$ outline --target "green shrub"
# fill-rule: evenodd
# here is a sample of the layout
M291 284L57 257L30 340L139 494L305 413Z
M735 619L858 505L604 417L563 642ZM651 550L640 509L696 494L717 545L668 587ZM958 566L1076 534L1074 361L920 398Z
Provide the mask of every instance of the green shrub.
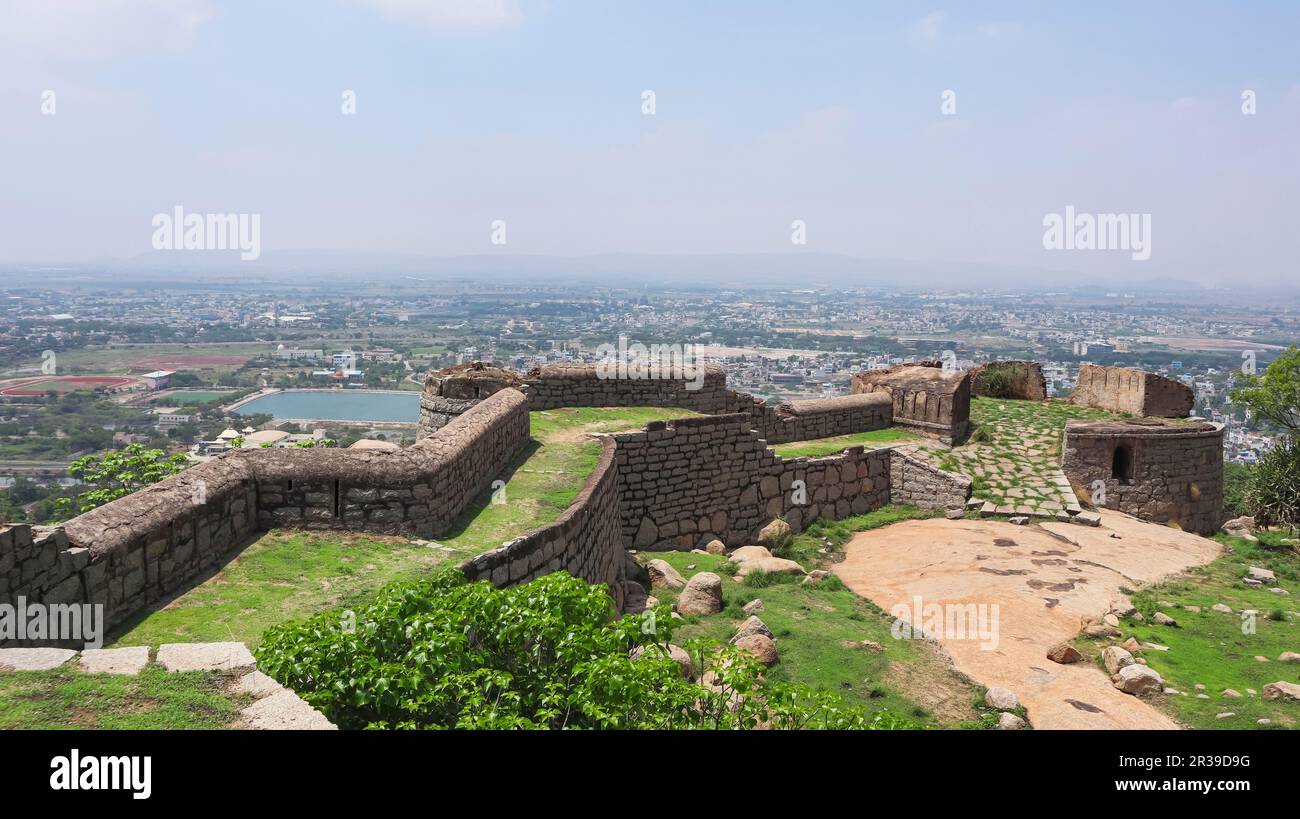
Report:
M705 664L718 683L711 689L684 679L662 648L671 640L673 623L667 604L646 615L616 617L605 589L559 572L510 589L497 589L486 582L468 583L457 569L446 569L425 580L388 586L371 603L353 612L332 612L268 630L257 652L259 667L311 703L342 728L594 728L623 729L752 728L761 724L779 728L913 728L916 724L892 715L872 717L844 703L837 693L763 681L763 668L752 656L734 647L688 646L700 671ZM628 654L637 647L645 647L645 656L634 661Z
M993 398L1012 398L1015 393L1017 379L1015 369L1006 365L990 364L980 373L976 387L976 394Z
M1223 489L1223 514L1225 519L1234 518L1252 514L1247 499L1247 493L1250 483L1252 470L1248 465L1228 462L1224 464Z
M1300 441L1292 435L1281 440L1266 454L1262 457L1252 470L1245 494L1245 503L1260 525L1278 525L1293 529L1300 527Z

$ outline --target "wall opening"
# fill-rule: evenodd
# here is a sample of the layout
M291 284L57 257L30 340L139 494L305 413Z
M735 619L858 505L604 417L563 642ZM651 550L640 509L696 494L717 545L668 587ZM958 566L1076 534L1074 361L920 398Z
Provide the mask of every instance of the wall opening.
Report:
M341 502L342 496L340 479L334 480L332 489L333 493L332 513L335 518L341 517Z
M1131 484L1133 473L1132 450L1129 444L1119 444L1114 450L1112 457L1111 477L1125 484Z

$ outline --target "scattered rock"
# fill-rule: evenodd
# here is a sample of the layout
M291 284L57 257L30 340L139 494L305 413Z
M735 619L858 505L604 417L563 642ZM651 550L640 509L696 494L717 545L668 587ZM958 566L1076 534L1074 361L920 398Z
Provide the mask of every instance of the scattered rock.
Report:
M986 693L985 700L985 705L996 710L1003 711L1010 711L1018 708L1020 704L1018 698L1014 692L1002 687L989 688Z
M1064 642L1049 649L1046 655L1047 659L1060 664L1068 664L1077 662L1083 659L1079 651L1068 643Z
M1216 719L1222 719L1229 718L1235 716L1235 713L1231 712L1223 712L1216 714Z
M708 615L717 613L722 610L723 604L721 579L717 574L710 572L699 572L688 581L677 599L676 610L683 615Z
M965 509L952 509L946 511L945 514L946 519L951 520L956 520L964 518L965 514Z
M1027 525L1029 522L1029 516L1013 516L1008 519L1008 522L1014 525Z
M1024 719L1012 713L1004 712L999 715L998 722L998 730L1021 730L1025 728L1027 724Z
M736 573L736 579L741 580L749 574L755 571L760 571L770 574L786 574L805 575L805 570L800 564L792 560L774 557L766 557L742 561Z
M1225 698L1240 698L1242 694L1233 689L1229 688L1225 689L1221 692L1221 696Z
M1133 664L1121 668L1118 673L1118 680L1114 683L1115 687L1124 692L1136 696L1140 696L1158 692L1163 689L1163 680L1159 674L1152 669L1143 665Z
M725 544L720 540L714 539L711 540L705 545L704 550L707 554L719 555L725 554L726 550Z
M1268 658L1261 655L1257 655L1253 658L1258 662L1269 662Z
M1111 613L1120 618L1129 618L1139 613L1136 608L1129 600L1121 600L1112 602L1111 607Z
M1198 606L1192 605L1184 605L1182 608L1186 611L1194 613L1200 613L1202 609Z
M1263 687L1262 695L1265 700L1275 701L1277 700L1300 701L1300 686L1295 683L1284 681L1277 682L1268 684Z
M748 545L739 548L733 551L728 557L729 562L738 563L742 564L749 561L759 559L772 558L773 556L769 550L761 546Z
M1172 626L1177 626L1176 620L1163 612L1156 612L1153 616L1153 621L1159 625Z
M1247 575L1250 579L1258 581L1262 583L1276 583L1276 578L1273 571L1258 567L1250 566L1247 571Z
M1104 623L1113 627L1117 627L1121 624L1119 619L1114 613L1107 613L1103 618Z
M650 578L651 588L665 588L675 590L685 588L686 580L673 566L661 559L652 559L646 563L646 568Z
M672 660L678 665L681 676L685 679L691 679L694 674L693 662L688 652L683 648L674 644L668 644L668 658ZM662 646L654 646L650 647L638 646L631 652L630 656L634 661L648 654L653 657L661 657L663 650Z
M1099 513L1083 511L1077 514L1072 518L1072 522L1076 524L1095 527L1099 527L1101 523L1101 517Z
M1130 665L1134 664L1134 658L1132 654L1122 646L1113 645L1105 648L1102 653L1103 662L1109 674L1113 675L1118 674L1121 669Z
M754 615L763 611L764 611L764 605L762 599L756 599L744 605L742 611L747 615Z
M756 616L750 616L744 621L730 641L732 644L736 644L744 638L753 634L761 634L770 638L774 638L774 635L762 620Z
M1285 589L1279 587L1269 588L1269 592L1279 595L1289 595L1289 591Z
M1216 603L1211 607L1213 611L1224 613L1233 613L1233 609L1225 604L1220 603Z
M652 609L660 604L660 600L656 596L650 595L645 598L645 609Z
M739 648L753 655L762 663L767 666L772 666L778 662L778 656L775 644L771 637L760 633L754 633L740 639L734 644Z
M1121 644L1124 649L1132 653L1137 652L1141 650L1141 646L1136 638L1130 637Z
M1277 657L1278 661L1286 663L1300 663L1300 653L1294 652L1283 652Z
M1267 718L1262 718L1257 720L1257 724L1262 725L1267 725L1271 724L1271 720Z
M1092 623L1084 627L1083 631L1087 636L1100 639L1113 638L1117 638L1122 635L1118 628L1102 623Z
M1226 521L1222 526L1221 530L1230 535L1244 538L1251 541L1255 541L1258 539L1252 534L1256 529L1256 524L1255 519L1251 516L1243 516Z
M764 526L758 533L758 544L770 550L778 551L788 546L793 539L793 532L789 524L779 518Z

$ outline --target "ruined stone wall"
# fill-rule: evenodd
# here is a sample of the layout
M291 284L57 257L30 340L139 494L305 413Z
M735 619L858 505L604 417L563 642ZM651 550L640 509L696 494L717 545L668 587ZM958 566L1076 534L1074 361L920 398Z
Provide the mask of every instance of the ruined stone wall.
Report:
M619 581L624 555L620 523L619 486L614 440L602 436L600 458L597 466L577 497L557 520L509 542L494 550L475 557L461 565L470 580L488 580L498 587L515 585L555 571L564 570L589 582L607 584L618 605L622 607L622 587Z
M887 428L892 422L892 402L889 396L882 394L842 395L823 399L809 399L783 403L774 409L758 403L751 413L750 425L768 445L852 434Z
M883 392L892 398L892 423L908 426L950 444L958 441L968 432L971 388L968 373L943 370L940 362L924 362L880 370L864 371L853 375L852 394Z
M105 604L108 625L184 586L246 544L257 530L274 525L436 536L447 529L455 519L528 442L527 398L511 389L482 402L441 431L404 450L269 449L239 450L193 467L177 475L68 521L56 534L42 534L39 546L19 530L0 541L0 546L14 543L11 559L0 553L0 568L12 560L17 574L2 572L7 593L0 600L22 595L32 602L84 602Z
M971 496L972 486L970 479L964 476L946 472L896 449L890 449L889 454L890 494L889 499L891 503L910 505L925 509L962 509Z
M1081 364L1078 379L1070 399L1073 403L1141 417L1157 417L1184 418L1190 415L1194 404L1194 395L1189 387L1177 381L1138 369Z
M1156 423L1131 421L1093 422L1069 421L1064 432L1062 470L1077 490L1104 508L1115 509L1154 523L1176 523L1181 529L1207 535L1217 531L1222 519L1223 470L1222 425L1210 423ZM1096 480L1105 488L1102 496L1093 490Z
M1047 396L1046 380L1040 363L1034 361L1016 360L991 361L968 370L972 394L978 396L1024 400L1045 400ZM1006 390L1000 392L994 389L990 378L987 382L983 376L991 370L1000 371L1006 374L1008 381Z
M743 413L650 423L643 431L613 434L616 442L623 545L629 548L660 550L695 548L701 541L716 537L731 546L752 542L760 527L781 515L797 532L815 517L841 518L875 509L889 502L889 453L884 450L864 452L862 447L851 448L839 457L782 459L764 445Z
M677 407L707 414L724 412L735 394L727 390L725 372L716 364L704 365L701 377L689 379L662 377L601 377L596 364L567 364L539 366L524 376L524 382L529 391L532 410L543 410L567 407Z

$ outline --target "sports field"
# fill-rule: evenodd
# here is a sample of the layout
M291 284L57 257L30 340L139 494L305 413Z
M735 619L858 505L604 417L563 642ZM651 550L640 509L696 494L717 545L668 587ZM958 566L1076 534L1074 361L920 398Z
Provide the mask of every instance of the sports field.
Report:
M0 391L0 395L9 396L40 396L52 391L61 394L82 390L93 390L101 387L110 388L128 386L137 380L131 377L103 376L68 376L62 377L50 376L41 378L27 379L10 385Z

